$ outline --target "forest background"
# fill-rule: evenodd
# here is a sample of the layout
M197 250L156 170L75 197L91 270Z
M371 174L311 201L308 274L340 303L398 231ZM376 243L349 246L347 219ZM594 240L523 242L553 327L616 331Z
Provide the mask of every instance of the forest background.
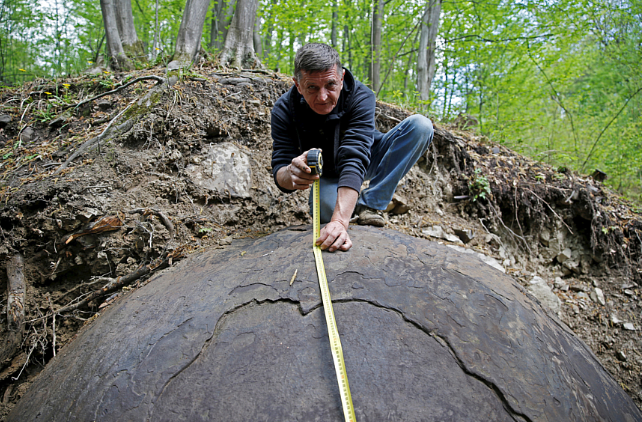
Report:
M257 10L253 28L253 46L262 67L292 75L295 51L308 41L332 44L340 52L344 66L373 88L379 99L426 113L436 121L451 122L461 113L475 117L479 123L475 128L481 136L561 169L565 167L587 175L598 169L608 174L607 184L640 204L642 198L642 0L519 0L515 1L379 0L239 0L239 4L253 1ZM13 86L38 78L58 80L103 65L105 69L94 77L113 86L116 75L109 71L110 57L101 7L107 0L0 0L0 85ZM131 61L135 67L169 64L174 56L181 23L198 0L125 0L131 7L134 26L143 51ZM199 57L214 57L223 50L236 7L235 0L217 0L207 5ZM65 95L62 83L59 91L50 94L53 103ZM425 33L434 32L426 41Z

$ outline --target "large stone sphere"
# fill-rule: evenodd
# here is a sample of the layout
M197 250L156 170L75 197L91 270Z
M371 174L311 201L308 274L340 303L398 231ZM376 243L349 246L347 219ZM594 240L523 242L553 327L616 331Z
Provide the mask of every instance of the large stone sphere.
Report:
M312 251L311 231L285 230L260 239L238 241L230 247L190 257L109 308L51 361L8 417L10 421L338 421L343 419ZM642 417L634 403L605 370L584 343L507 276L467 254L430 242L382 229L350 227L354 246L348 253L323 253L356 413L358 421L637 421ZM290 287L290 280L296 269L298 276Z

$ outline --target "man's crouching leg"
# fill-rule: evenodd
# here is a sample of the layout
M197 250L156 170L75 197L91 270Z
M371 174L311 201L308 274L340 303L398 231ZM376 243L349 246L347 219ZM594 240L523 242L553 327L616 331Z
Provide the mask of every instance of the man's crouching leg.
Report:
M332 217L337 199L337 192L339 179L335 178L321 177L320 181L320 223L323 224L329 223ZM309 203L309 212L312 217L313 215L313 187L311 187L308 203Z
M371 160L365 177L371 181L368 188L363 190L358 201L357 210L360 224L383 225L384 221L380 211L385 210L392 198L399 182L426 151L432 141L434 134L433 125L429 119L421 115L412 115L384 135L381 141L373 145Z

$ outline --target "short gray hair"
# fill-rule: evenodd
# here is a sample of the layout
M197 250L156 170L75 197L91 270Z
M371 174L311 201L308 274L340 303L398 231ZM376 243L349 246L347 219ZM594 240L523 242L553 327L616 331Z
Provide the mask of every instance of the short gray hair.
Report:
M298 49L296 54L294 63L295 67L294 72L296 80L300 81L301 76L301 71L312 72L320 72L330 70L335 66L338 73L342 68L341 61L339 55L335 49L323 43L310 43Z

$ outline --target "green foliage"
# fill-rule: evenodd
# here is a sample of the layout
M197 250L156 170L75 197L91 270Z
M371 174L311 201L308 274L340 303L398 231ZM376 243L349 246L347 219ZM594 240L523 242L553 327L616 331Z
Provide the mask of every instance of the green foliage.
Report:
M417 110L428 110L429 115L448 122L460 113L472 114L479 120L479 134L551 165L590 174L597 166L609 175L606 183L638 201L642 200L642 76L642 0L533 0L518 2L443 2L436 57L437 68L429 101L420 101L417 90L417 59L421 18L427 1L386 0L383 18L383 37L379 99ZM0 85L12 85L42 76L55 77L78 73L97 62L105 53L104 31L99 2L92 0L3 0L0 6ZM306 42L330 42L334 25L343 64L361 81L369 83L372 62L371 29L373 0L260 0L259 13L264 66L292 74L295 51ZM154 44L156 29L156 0L132 1L135 27L151 64L164 66L170 61L186 0L158 0L158 46ZM209 45L217 0L210 5L203 34L203 45ZM54 102L36 108L43 122L52 118ZM106 89L113 89L113 79L103 74L98 81ZM132 58L138 69L147 65L144 58ZM64 101L64 94L54 92L55 101Z
M486 176L482 175L481 169L477 168L474 172L474 176L473 180L469 184L469 191L472 198L473 202L477 201L480 198L484 199L492 193L490 188L490 184Z

